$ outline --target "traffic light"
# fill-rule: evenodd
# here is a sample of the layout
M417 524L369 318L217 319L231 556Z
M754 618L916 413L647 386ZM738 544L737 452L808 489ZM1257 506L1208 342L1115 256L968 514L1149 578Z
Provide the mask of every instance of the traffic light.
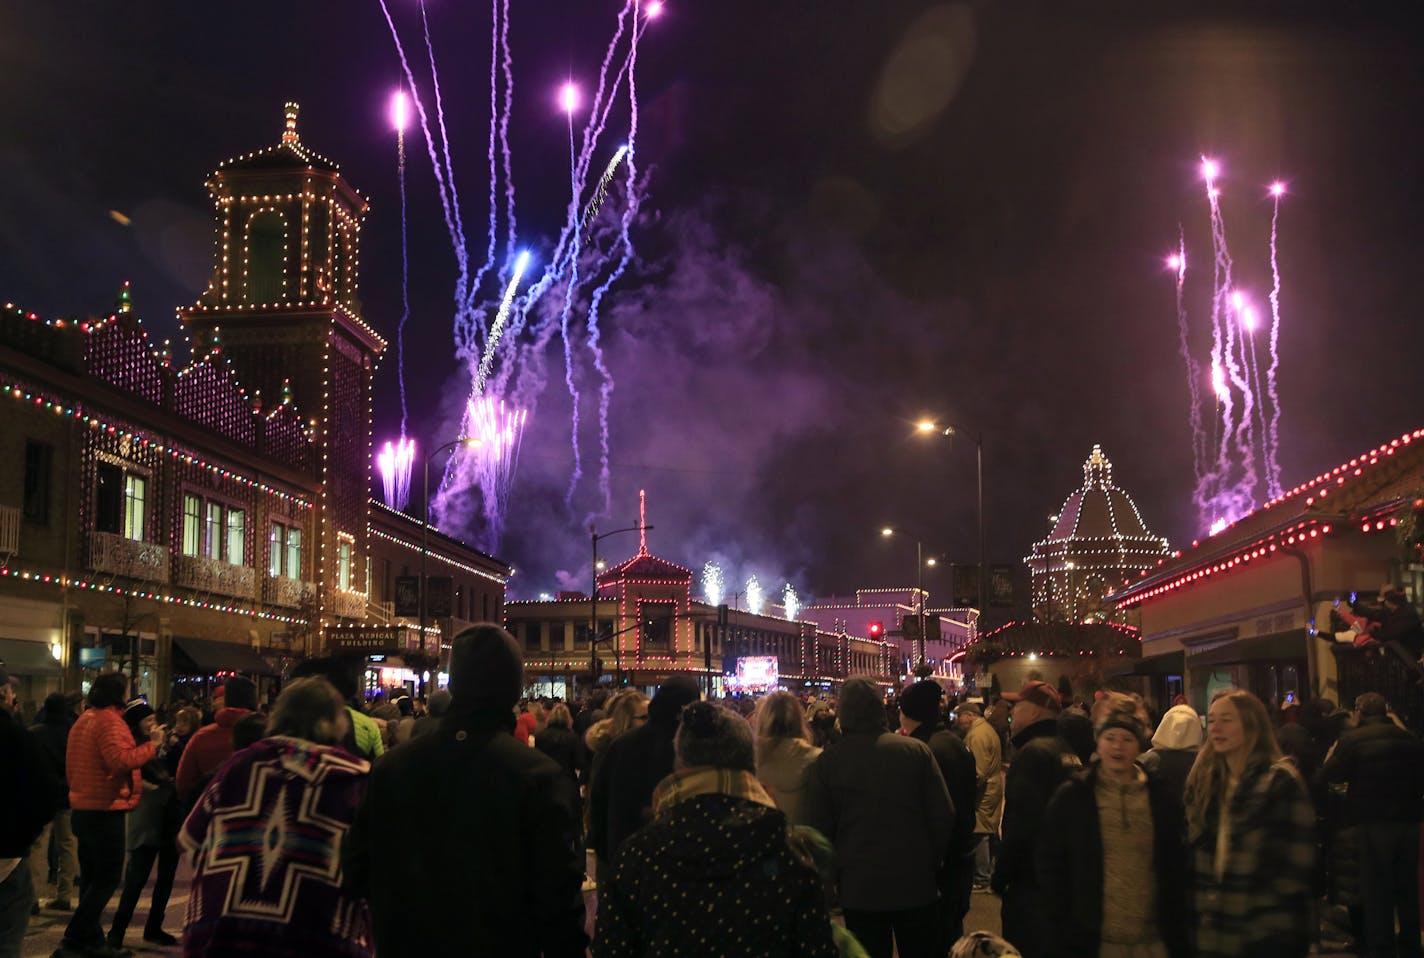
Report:
M871 621L868 625L868 634L869 638L878 640L883 638L885 633L883 622L879 621Z

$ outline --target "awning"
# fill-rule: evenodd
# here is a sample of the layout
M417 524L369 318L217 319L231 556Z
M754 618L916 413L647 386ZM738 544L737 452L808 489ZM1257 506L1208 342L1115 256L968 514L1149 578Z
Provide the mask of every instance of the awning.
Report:
M1139 676L1150 676L1180 674L1184 671L1184 654L1181 650L1138 659L1115 662L1104 668L1104 675L1110 677L1134 675Z
M1303 628L1275 634L1238 640L1187 658L1188 668L1200 668L1259 661L1282 660L1305 660L1308 654L1306 644L1308 638Z
M248 646L234 643L175 636L173 640L174 651L173 668L176 674L207 674L224 671L261 675L276 675L280 673Z
M27 677L56 676L61 673L60 663L54 659L49 646L45 643L26 640L0 638L0 660L11 674Z

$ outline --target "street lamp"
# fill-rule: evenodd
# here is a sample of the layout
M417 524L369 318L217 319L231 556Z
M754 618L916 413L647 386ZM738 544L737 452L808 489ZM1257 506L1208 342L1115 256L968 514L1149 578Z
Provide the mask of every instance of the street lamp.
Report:
M429 466L433 458L441 452L461 447L468 449L477 447L481 442L480 438L471 436L463 436L442 445L431 451L423 460L423 481L421 562L419 598L419 622L422 655L430 658L427 646L426 626L428 610L427 600L428 586L427 568L428 556L428 538L430 526L429 504ZM439 656L439 643L437 639L435 654L435 666L431 674L438 674ZM429 680L423 683L428 701L429 693Z
M977 469L977 516L979 555L978 592L979 614L983 616L986 603L987 576L986 571L984 520L983 444L983 435L980 431L975 437ZM942 425L932 420L924 419L916 423L916 430L923 434L935 433L951 439L962 432L952 425Z
M912 536L915 542L917 555L916 566L915 613L918 623L917 650L917 668L924 666L926 661L925 646L924 594L922 586L923 570L926 564L923 554L922 539ZM898 530L888 526L881 529L881 536L888 538L896 535ZM936 562L932 556L928 563L932 565Z
M589 527L592 552L590 608L589 638L590 646L590 686L595 685L598 659L597 640L597 608L598 594L597 577L602 568L602 563L598 556L598 543L602 540L619 534L642 530L652 530L653 526L636 525L599 534L591 523ZM621 685L621 646L613 634L615 657L615 681Z

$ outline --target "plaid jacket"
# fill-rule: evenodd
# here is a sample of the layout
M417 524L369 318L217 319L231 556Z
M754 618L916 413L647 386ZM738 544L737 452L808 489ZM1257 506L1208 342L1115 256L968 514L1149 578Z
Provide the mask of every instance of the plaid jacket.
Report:
M1246 768L1231 801L1229 851L1221 881L1216 879L1215 858L1221 799L1208 806L1203 832L1193 838L1193 898L1196 914L1196 953L1199 958L1232 958L1249 955L1304 956L1308 950L1311 883L1315 863L1314 810L1305 787L1288 759L1271 764L1259 763Z

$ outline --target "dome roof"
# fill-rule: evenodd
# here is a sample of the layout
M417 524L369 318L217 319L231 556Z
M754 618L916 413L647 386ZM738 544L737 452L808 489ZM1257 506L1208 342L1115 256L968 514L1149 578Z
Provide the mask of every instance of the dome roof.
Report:
M1168 553L1167 540L1153 534L1146 526L1131 496L1112 482L1112 463L1096 444L1083 466L1084 484L1069 496L1058 513L1050 535L1033 546L1033 555L1027 560L1032 565L1038 560L1093 557L1092 565L1102 568L1146 568Z

